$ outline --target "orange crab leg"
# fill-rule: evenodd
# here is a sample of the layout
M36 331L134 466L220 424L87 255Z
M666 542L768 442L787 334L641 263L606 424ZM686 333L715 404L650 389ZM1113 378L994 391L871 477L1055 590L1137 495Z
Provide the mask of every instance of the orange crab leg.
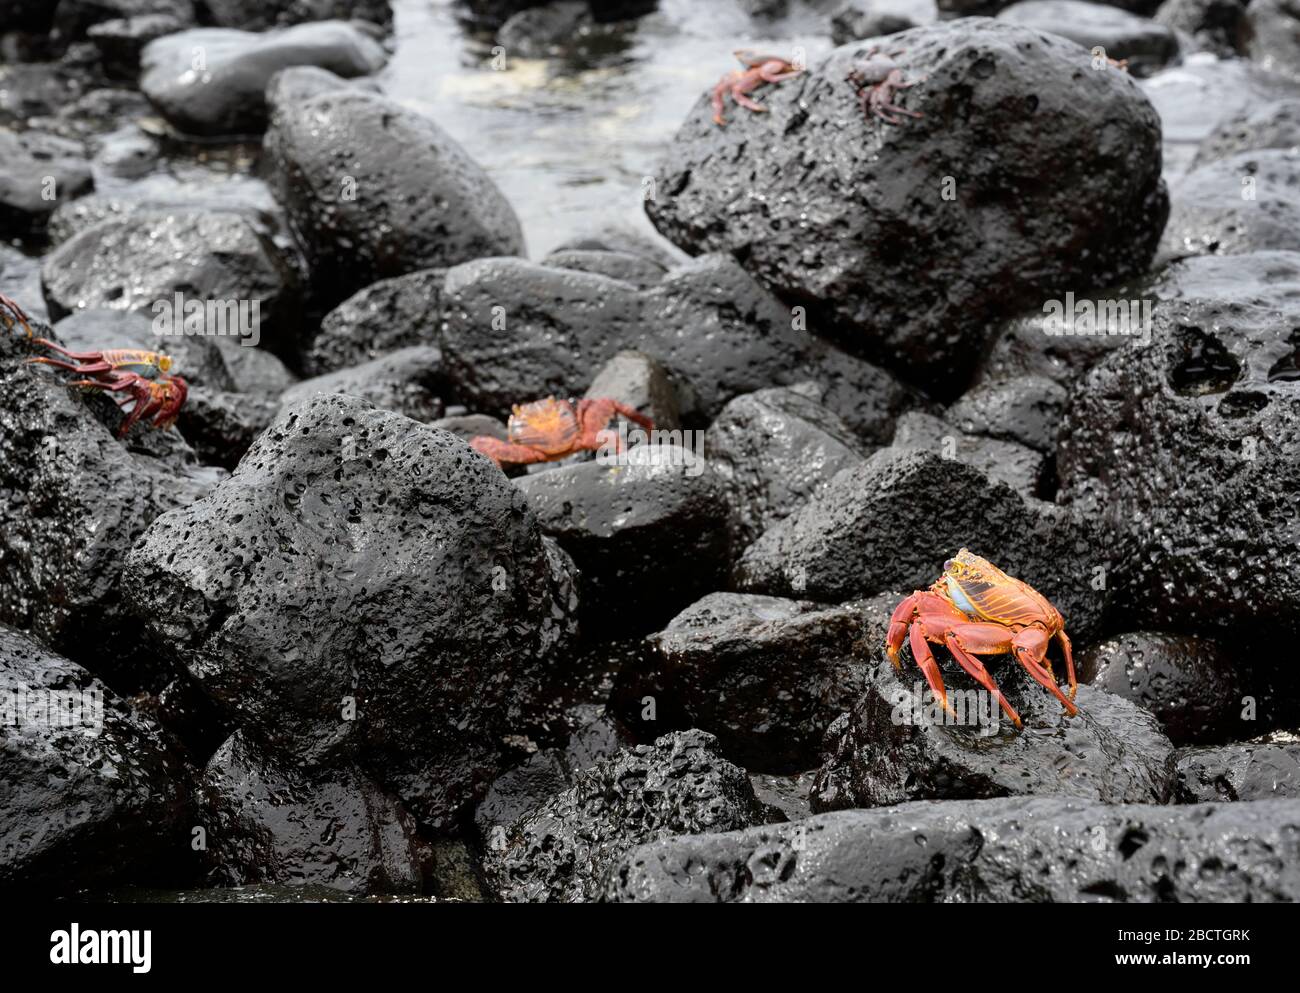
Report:
M1077 693L1077 682L1072 653L1072 646L1070 640L1063 629L1057 631L1056 638L1061 646L1066 663L1069 683L1069 697L1073 702Z
M7 329L13 327L15 323L22 325L28 338L33 338L33 332L28 317L21 307L12 299L0 293L0 319Z
M504 463L523 464L544 462L549 460L547 453L528 447L514 444L485 436L478 436L470 440L471 447L490 458L500 467Z
M972 655L989 655L1011 653L1033 678L1057 697L1071 716L1077 714L1077 709L1071 700L1062 693L1042 661L1049 639L1047 633L1039 627L1028 627L1016 634L999 624L971 622L952 626L952 634L963 650Z
M955 720L956 716L948 700L941 674L936 661L928 645L922 625L914 624L910 629L910 643L914 657L932 691L935 698Z
M960 666L992 695L1017 729L1022 728L1022 722L1018 714L1003 695L991 675L978 659L963 648L953 629L949 628L944 637L944 643Z

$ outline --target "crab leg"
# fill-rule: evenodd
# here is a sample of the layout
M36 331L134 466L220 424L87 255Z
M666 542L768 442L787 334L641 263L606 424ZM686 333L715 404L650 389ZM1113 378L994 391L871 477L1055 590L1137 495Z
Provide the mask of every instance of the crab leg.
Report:
M951 628L945 634L944 643L960 666L991 694L1018 730L1023 726L1018 714L1005 698L996 684L991 675L978 659L965 650Z
M912 624L909 634L913 656L926 679L936 700L940 702L946 712L956 720L956 715L948 699L940 671L925 636L923 626L919 624Z
M731 94L736 103L745 108L754 112L767 113L767 108L748 97L741 88L741 84L737 83L731 90Z
M499 467L504 463L521 464L547 462L547 454L536 449L514 444L489 437L477 437L471 440L471 447L495 461Z
M25 330L28 338L33 338L33 332L27 316L23 310L17 303L7 296L0 294L0 318L7 329L12 327L16 323L21 324Z
M1072 653L1072 646L1070 640L1063 629L1057 632L1056 637L1061 646L1066 663L1070 690L1069 695L1071 700L1075 699L1077 692L1077 682Z

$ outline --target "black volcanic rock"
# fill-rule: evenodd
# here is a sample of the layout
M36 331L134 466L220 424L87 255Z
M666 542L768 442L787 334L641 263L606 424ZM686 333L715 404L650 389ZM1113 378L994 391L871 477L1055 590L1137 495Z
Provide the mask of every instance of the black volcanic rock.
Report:
M362 364L389 352L409 346L438 344L441 316L441 297L446 269L430 269L378 281L361 290L326 314L304 360L305 370L314 375L322 375Z
M1218 800L1249 801L1277 798L1300 799L1300 740L1292 733L1235 744L1183 748L1177 753L1178 797L1181 802L1197 802Z

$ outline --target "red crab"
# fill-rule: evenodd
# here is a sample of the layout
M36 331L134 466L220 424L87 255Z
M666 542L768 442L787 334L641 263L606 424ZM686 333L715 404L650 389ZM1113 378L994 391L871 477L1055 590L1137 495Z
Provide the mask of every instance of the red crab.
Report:
M622 450L622 443L617 432L607 428L616 413L639 425L647 431L653 431L653 422L629 406L613 399L603 398L574 401L549 398L514 407L507 428L507 441L485 436L473 437L469 443L474 449L494 460L500 467L507 463L519 464L557 461L582 450L596 450L608 444L617 452Z
M903 53L880 54L880 48L872 48L845 78L857 89L863 112L867 118L877 117L892 125L903 123L896 115L900 114L920 119L924 114L897 106L894 102L896 92L912 87L926 78L906 81L902 69L894 62L894 58Z
M33 332L30 324L30 320L23 310L15 301L0 293L0 319L6 330L10 330L17 325L21 325L25 330L28 338L33 337Z
M43 357L31 358L28 362L48 365L75 373L85 378L73 381L71 385L98 389L108 392L125 394L118 405L134 404L118 431L118 438L124 438L138 421L150 418L154 428L166 429L174 424L188 396L188 385L183 378L169 374L174 365L170 357L159 353L132 349L120 349L86 352L72 352L44 338L35 338L35 343L59 353L64 359Z
M937 700L952 713L930 643L946 646L959 665L992 695L1017 728L1022 727L1020 717L1005 699L985 667L975 656L1011 653L1027 672L1060 700L1069 716L1079 712L1072 701L1078 689L1070 642L1065 633L1063 618L1048 600L1031 587L964 548L944 564L944 574L926 591L917 591L904 599L892 613L886 641L887 654L897 669L904 637L909 635L912 653ZM1057 685L1045 654L1053 637L1060 643L1067 668L1070 692L1067 698Z
M724 97L729 92L734 102L754 112L763 113L768 109L746 95L764 84L777 84L800 74L802 70L789 61L779 56L759 54L747 49L741 49L733 52L745 69L731 71L721 79L712 92L713 122L719 126L725 126L724 109Z

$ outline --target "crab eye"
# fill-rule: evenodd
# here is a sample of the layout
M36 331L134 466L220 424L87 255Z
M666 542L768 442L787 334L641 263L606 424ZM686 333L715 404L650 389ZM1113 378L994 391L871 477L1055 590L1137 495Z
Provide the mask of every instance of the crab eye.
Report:
M170 371L172 367L172 361L170 357L165 355L159 357L158 366L160 370L165 373Z
M951 560L946 560L943 567L945 572L949 572L953 571L956 565L955 561L950 559Z

